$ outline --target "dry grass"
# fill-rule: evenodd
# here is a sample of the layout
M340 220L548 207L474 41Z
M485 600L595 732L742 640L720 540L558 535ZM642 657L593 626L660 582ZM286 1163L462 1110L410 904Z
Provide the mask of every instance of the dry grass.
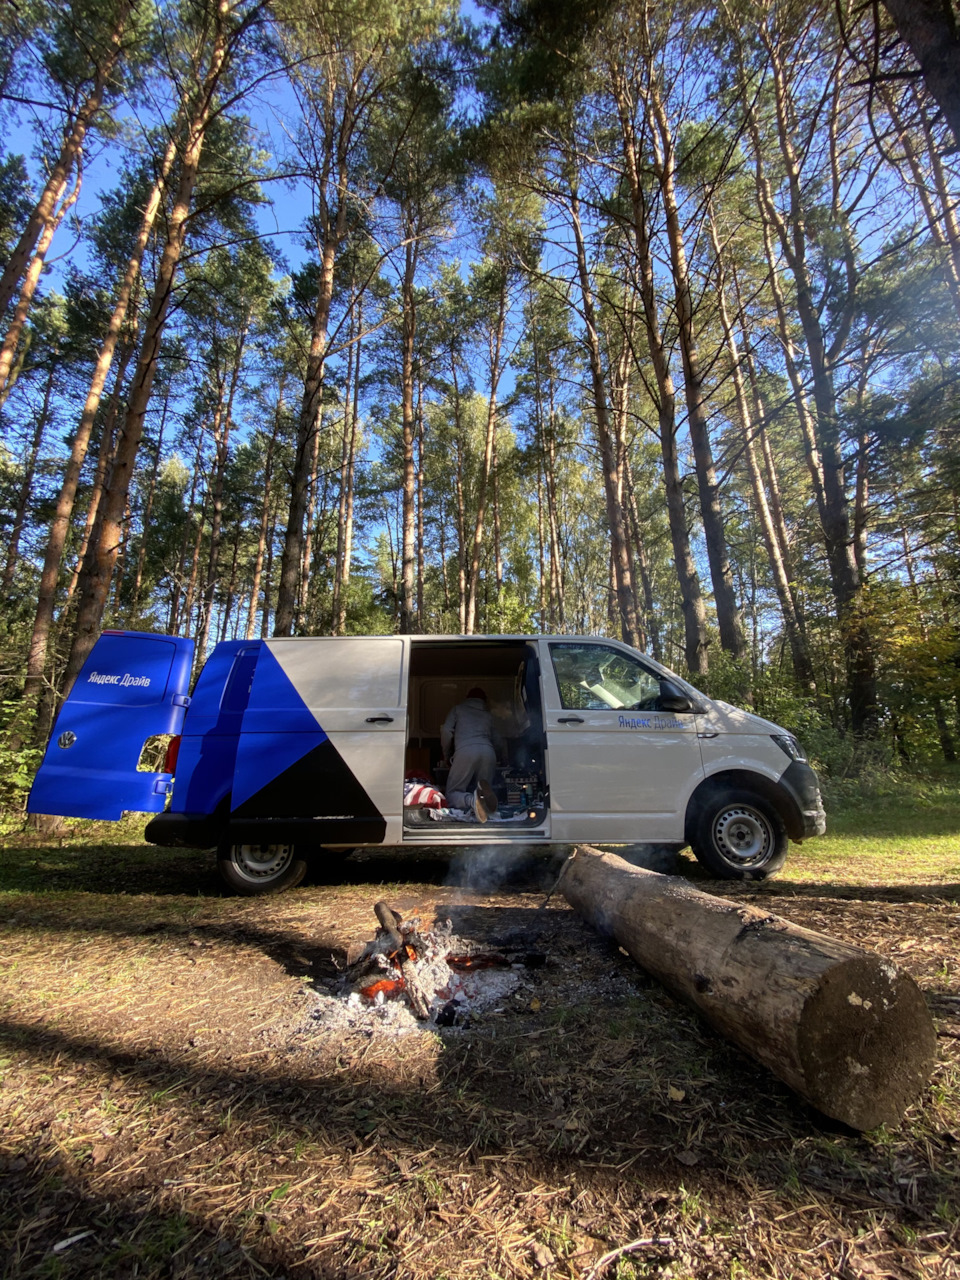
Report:
M755 898L790 919L876 949L912 972L928 995L940 1035L941 1061L929 1092L898 1130L857 1135L828 1123L681 1007L555 899L542 911L544 867L492 896L444 888L445 863L379 857L349 865L348 883L315 883L277 899L246 901L219 896L209 855L67 842L62 848L21 844L0 853L0 1003L0 1255L5 1277L368 1277L372 1279L500 1277L935 1277L959 1277L960 983L956 945L960 892L950 848L925 857L919 881L902 862L866 880L858 863L796 850L782 880L747 889L706 882L687 859L683 871L709 891ZM522 928L550 951L535 1010L518 999L465 1032L325 1039L309 1022L313 991L352 941L373 933L372 903L382 896L446 911L459 902L458 931L485 942Z

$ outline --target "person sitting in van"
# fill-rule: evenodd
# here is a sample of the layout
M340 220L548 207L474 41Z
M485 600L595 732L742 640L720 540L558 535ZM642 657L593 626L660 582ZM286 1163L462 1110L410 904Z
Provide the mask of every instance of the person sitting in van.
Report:
M480 822L486 822L489 815L497 811L498 800L491 784L504 743L495 729L485 692L481 687L470 688L465 700L451 709L441 728L441 748L444 757L450 760L450 770L446 784L447 803L452 807L473 811Z

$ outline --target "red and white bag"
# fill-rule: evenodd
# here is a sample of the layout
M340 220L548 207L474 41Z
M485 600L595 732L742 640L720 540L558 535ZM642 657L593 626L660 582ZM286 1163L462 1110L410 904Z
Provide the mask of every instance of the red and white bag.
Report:
M426 780L418 776L408 776L404 783L404 806L420 806L438 809L446 807L446 800L444 795Z

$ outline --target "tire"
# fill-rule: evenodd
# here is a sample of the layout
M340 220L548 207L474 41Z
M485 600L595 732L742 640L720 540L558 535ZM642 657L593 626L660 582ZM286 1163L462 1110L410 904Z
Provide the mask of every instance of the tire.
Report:
M295 846L288 844L267 845L253 844L248 845L223 843L218 850L218 867L222 878L233 892L246 896L279 893L296 886L303 880L308 867L307 860Z
M716 793L706 800L698 816L692 846L694 854L703 867L717 878L736 880L762 880L777 873L787 857L788 840L782 819L771 804L759 795L749 791L729 790Z

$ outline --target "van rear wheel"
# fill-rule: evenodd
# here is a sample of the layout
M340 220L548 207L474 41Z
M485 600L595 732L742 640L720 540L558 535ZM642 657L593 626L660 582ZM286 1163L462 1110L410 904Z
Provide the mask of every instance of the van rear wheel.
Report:
M308 864L293 844L229 844L225 842L218 848L218 868L223 879L234 892L247 896L279 893L297 885L304 879Z
M727 790L715 794L706 801L697 820L692 848L697 860L717 878L740 880L760 880L774 875L782 866L787 856L788 840L782 820L772 805L763 798L749 791Z

